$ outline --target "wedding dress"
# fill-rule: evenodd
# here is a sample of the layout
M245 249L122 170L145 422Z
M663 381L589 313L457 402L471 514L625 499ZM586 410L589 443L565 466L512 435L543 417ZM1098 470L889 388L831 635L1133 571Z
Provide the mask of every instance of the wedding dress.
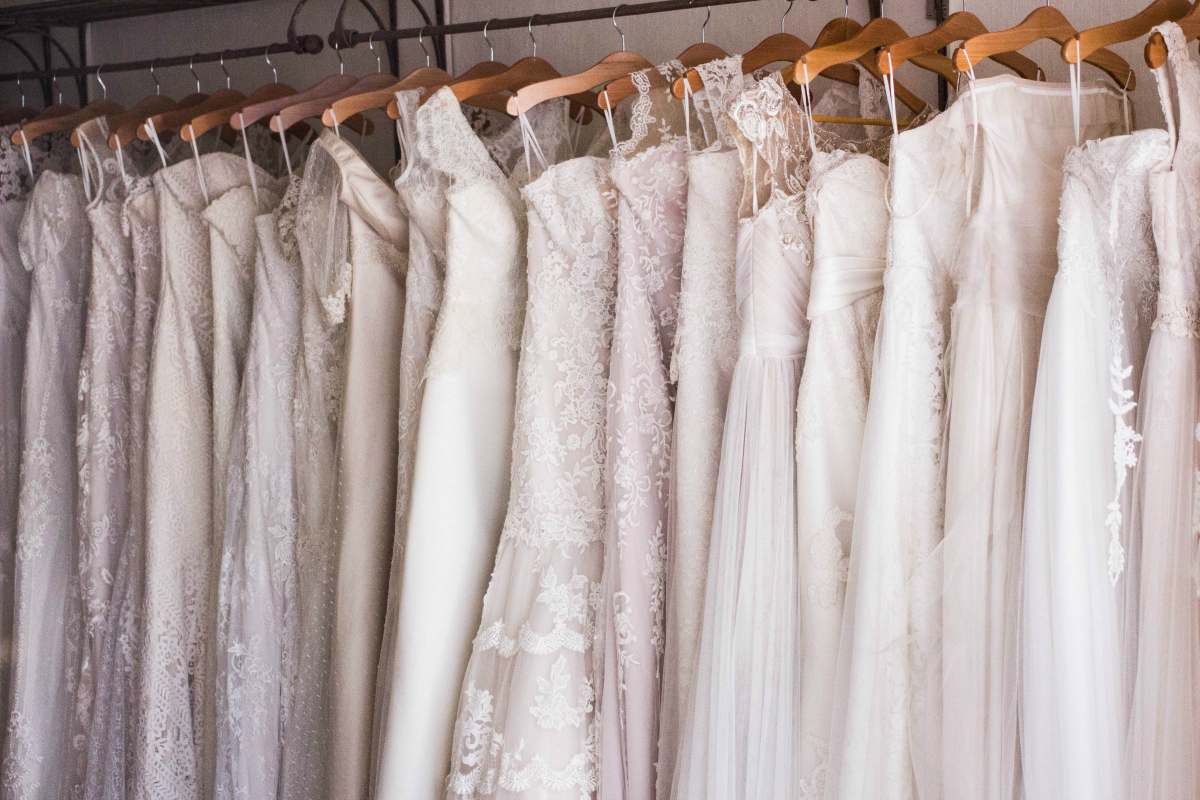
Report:
M606 393L617 272L616 201L607 159L580 157L552 166L522 190L528 214L528 296L518 371L511 486L507 515L459 699L451 767L445 791L446 798L493 797L568 800L592 796L598 781L592 645L599 608L605 520Z
M876 331L881 306L889 213L886 206L888 167L874 156L836 150L813 152L804 205L813 230L813 271L807 311L810 326L803 373L798 390L796 435L800 642L797 767L800 798L825 798L835 678L856 497ZM871 84L864 75L859 88L865 91Z
M148 381L161 278L160 236L153 180L140 174L142 169L152 170L158 165L148 160L144 168L122 163L125 198L121 220L122 229L128 229L133 285L131 349L128 358L128 482L131 507L116 566L97 673L97 687L88 743L87 772L83 795L86 800L121 800L138 796L133 757L137 748L140 663L146 517L146 456ZM130 147L130 155L135 157L142 148Z
M632 137L613 148L612 181L618 193L618 273L607 405L606 510L605 560L601 583L604 604L598 619L597 674L600 779L598 797L613 800L653 796L656 783L659 693L664 636L667 507L669 503L673 401L668 362L674 346L686 211L688 138L683 104L661 88L651 89L649 69L630 75L638 91L631 116ZM656 69L669 82L684 74L682 64L673 61Z
M143 796L159 799L211 797L215 764L215 583L217 576L213 521L214 396L226 393L227 387L214 385L216 317L212 238L204 209L228 192L251 183L245 158L224 153L211 153L161 169L154 176L162 245L162 286L149 381L144 622L142 630L137 787ZM256 177L262 187L269 177L261 170Z
M1023 535L1023 564L1021 740L1023 777L1026 798L1124 798L1121 763L1128 715L1126 684L1134 678L1123 667L1123 588L1132 576L1120 567L1129 541L1129 472L1136 458L1137 434L1132 426L1153 314L1157 258L1151 229L1150 174L1169 155L1166 132L1151 130L1089 143L1067 154L1059 220L1058 267L1045 318L1031 420Z
M1138 426L1143 439L1134 482L1134 536L1140 532L1140 585L1137 659L1133 678L1125 769L1127 800L1166 798L1200 799L1200 535L1197 531L1200 485L1198 382L1200 374L1200 229L1195 215L1200 192L1200 72L1190 56L1180 27L1171 22L1159 28L1168 46L1169 62L1156 74L1173 144L1170 168L1151 177L1154 235L1160 261L1157 307L1138 400ZM1179 123L1176 143L1170 87L1173 82L1178 95Z
M327 150L341 171L339 201L348 211L348 257L340 277L337 300L345 305L347 339L344 363L345 387L337 447L336 554L336 596L331 640L329 742L327 755L330 797L336 800L365 798L369 795L375 679L383 630L395 515L401 345L409 226L393 188L385 182L350 144L325 129L316 145Z
M746 800L795 798L800 792L794 763L798 666L795 440L796 399L809 327L805 317L810 283L811 243L809 227L802 222L808 145L801 133L801 111L777 74L772 74L735 100L731 110L746 175L740 209L736 279L740 343L724 427L694 698L677 764L673 790L675 798Z
M420 102L426 90L416 89L396 92L398 108L397 135L401 144L401 162L394 186L409 218L408 268L405 285L405 304L400 360L396 510L395 529L384 626L377 675L372 759L374 796L387 797L400 793L407 783L408 760L405 751L405 727L399 723L399 701L392 699L401 680L405 653L399 651L399 607L401 602L412 478L426 366L443 291L445 271L445 193L449 180L420 152L418 119ZM437 776L438 788L445 774Z
M0 589L0 685L0 751L4 740L8 714L13 605L11 596L17 538L22 444L22 399L32 276L22 263L19 251L19 236L28 198L38 176L45 170L66 171L67 157L74 158L66 136L56 135L36 139L30 148L32 175L20 149L10 142L17 125L0 127Z
M514 188L469 126L452 91L445 87L418 109L416 117L418 157L448 180L444 193L445 276L444 293L428 352L414 451L407 526L393 556L398 591L388 739L381 753L379 794L397 798L429 798L445 790L458 701L508 504L519 343L525 303L524 211ZM565 99L537 105L525 118L532 131L541 130L546 152L555 153L568 134Z
M740 54L697 66L705 86L693 99L707 147L687 155L687 191L677 330L670 375L677 389L672 437L672 482L668 512L665 603L656 797L670 799L677 755L692 694L703 614L704 592L724 416L737 353L737 316L735 293L738 201L742 193L742 169L727 109L755 80L742 74Z
M107 147L108 127L102 117L79 126L78 135L92 195L86 211L91 225L91 281L86 313L86 332L79 373L78 422L76 443L78 467L78 565L84 625L79 676L72 723L72 795L79 796L86 781L89 737L93 720L114 581L134 501L130 486L131 366L135 286L132 244L123 227L124 182L118 179L115 153Z
M328 796L328 761L331 642L337 567L336 504L337 443L341 422L346 344L344 270L349 254L348 209L338 201L342 176L336 160L319 141L312 146L304 166L297 205L296 236L301 267L300 284L302 309L296 381L295 430L295 493L297 504L296 576L298 656L289 724L283 729L283 772L279 796L284 800L305 800Z
M941 797L940 563L944 485L945 348L949 337L954 288L949 275L966 220L967 154L960 143L970 104L961 97L948 111L922 126L902 132L891 140L890 220L883 297L874 348L869 401L866 414L835 678L826 795L832 800L905 800Z
M973 82L970 95L971 117L966 146L979 148L981 183L953 270L958 295L953 308L948 356L945 536L943 544L943 791L944 797L1007 800L1021 796L1021 765L1018 751L1019 619L1022 514L1030 418L1042 324L1056 268L1057 217L1064 157L1075 141L1071 89L1004 76ZM1124 123L1119 93L1099 83L1084 83L1078 94L1079 142L1123 133Z
M31 274L30 305L22 403L22 448L13 596L12 667L9 710L0 795L7 799L69 796L73 790L75 751L71 736L81 656L82 618L76 526L77 459L76 454L77 405L91 266L91 233L80 176L44 170L36 182L20 227L19 249L22 263Z

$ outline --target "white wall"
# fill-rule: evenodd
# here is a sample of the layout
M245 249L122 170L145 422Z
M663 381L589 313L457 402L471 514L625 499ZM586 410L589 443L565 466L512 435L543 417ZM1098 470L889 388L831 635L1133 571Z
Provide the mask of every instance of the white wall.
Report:
M90 32L91 63L160 57L283 41L294 0L259 0L245 4L94 24ZM706 11L698 0L696 9L619 19L629 48L656 62L666 61L697 40ZM534 28L541 54L565 74L586 68L621 44L609 20ZM758 0L750 3L713 7L706 38L731 52L744 51L778 28L787 0ZM613 0L445 0L449 20L456 22L611 5ZM1139 126L1160 126L1162 122L1154 81L1142 58L1143 40L1114 48L1134 66L1139 84L1132 95ZM1149 0L1054 0L1079 29L1127 17ZM318 56L283 54L272 57L281 79L301 89L338 68L336 55L328 48ZM811 42L827 20L844 12L844 0L797 0L786 22L788 30ZM1016 24L1042 0L967 0L966 6L993 30ZM885 0L884 12L913 34L931 29L933 22L925 18L926 0ZM489 55L481 33L450 36L451 71L456 74ZM148 73L115 73L106 77L110 97L128 105L154 89ZM301 12L299 32L326 35L331 30L340 0L310 0ZM491 32L496 58L509 64L530 52L529 36L523 28ZM263 59L251 59L227 63L234 87L248 92L272 78ZM366 154L382 169L393 159L393 129L379 111L377 132L362 145ZM1067 80L1067 68L1053 42L1039 42L1024 50L1056 81ZM900 81L929 101L936 101L936 81L928 74L908 64L900 69ZM157 70L164 92L180 97L195 88L186 66ZM344 52L347 71L362 73L377 67L365 44ZM423 65L425 58L416 40L400 42L401 72ZM205 91L225 83L216 63L197 66ZM359 5L350 5L345 24L362 31L371 29L370 17ZM401 27L418 26L422 21L407 0L400 0ZM868 19L867 0L849 0L850 15L863 23ZM14 84L0 86L0 107L20 102ZM22 62L3 47L0 69L20 69ZM58 38L73 51L75 31L63 30ZM69 103L74 100L71 83L60 80ZM27 85L32 102L41 104L35 86ZM1085 66L1085 78L1103 76L1098 70ZM976 71L981 76L997 71L987 63ZM950 0L953 12L959 10L962 0ZM92 93L100 92L93 79Z

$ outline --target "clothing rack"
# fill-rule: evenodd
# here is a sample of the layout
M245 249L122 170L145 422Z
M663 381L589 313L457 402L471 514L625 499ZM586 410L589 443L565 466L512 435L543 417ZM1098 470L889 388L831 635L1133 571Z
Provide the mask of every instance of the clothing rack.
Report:
M342 29L340 25L329 37L329 45L342 49L369 42L391 43L400 40L496 30L615 18L751 2L756 0L656 0L652 2L622 4L609 7L449 24L367 32ZM142 60L29 71L0 73L0 82L75 77L133 71L251 58L286 52L316 54L322 52L325 42L319 35L294 35L295 13L289 31L289 41L254 47ZM119 0L115 2L96 3L85 0L58 0L45 4L31 4L0 11L0 21L8 20L39 24L82 25L88 22L246 2L248 0ZM870 0L871 17L881 14L881 0ZM39 7L45 7L46 14L39 13Z

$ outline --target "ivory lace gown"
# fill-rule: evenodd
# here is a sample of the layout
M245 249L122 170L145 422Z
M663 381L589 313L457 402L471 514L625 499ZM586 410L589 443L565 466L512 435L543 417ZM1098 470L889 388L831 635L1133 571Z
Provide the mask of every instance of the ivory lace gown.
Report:
M825 798L829 764L829 737L834 718L833 695L857 489L877 324L881 307L889 214L886 207L887 165L871 155L834 151L813 154L805 206L813 229L813 275L807 310L810 327L803 375L799 384L796 436L800 614L799 752L800 798Z
M941 797L940 550L944 488L945 349L950 329L950 309L955 295L950 272L966 219L967 153L961 143L970 103L961 97L948 111L920 127L904 131L891 139L891 210L883 298L875 340L869 402L866 414L834 688L827 796L833 800L903 800Z
M331 645L329 737L327 753L330 798L367 798L371 784L370 762L375 704L374 690L383 630L395 515L401 345L409 228L394 189L386 183L350 144L326 130L315 145L329 151L340 171L339 201L348 213L348 255L340 277L339 298L346 306L347 341L344 362L345 388L337 446L337 518L336 592Z
M659 689L664 641L665 583L673 405L669 363L674 344L686 213L688 145L683 104L661 88L651 89L649 70L631 75L638 91L631 118L632 137L613 149L612 180L618 194L618 264L614 333L610 363L607 422L605 565L601 584L604 602L599 619L597 663L598 718L600 722L600 798L652 797L656 783ZM674 61L657 69L670 82L684 73L681 65Z
M698 800L718 797L732 800L797 797L799 777L794 765L799 652L794 445L797 395L809 327L805 315L810 284L811 241L809 227L801 222L808 147L800 128L801 111L777 74L772 74L735 101L730 112L738 127L738 144L745 170L745 188L740 208L736 279L740 343L725 422L710 550L703 621L693 701L675 773L674 797Z
M954 269L957 296L952 314L948 372L947 471L943 576L943 792L945 797L1008 800L1021 796L1021 765L1018 751L1018 617L1023 508L1030 419L1043 319L1056 268L1057 214L1062 185L1062 162L1075 140L1070 89L1003 76L974 82L969 99L981 163L980 187ZM1084 83L1080 99L1080 141L1111 136L1125 129L1119 94L1098 83ZM968 128L966 147L975 140Z
M1149 130L1085 144L1067 154L1060 214L1058 270L1046 313L1032 413L1024 515L1021 727L1022 767L1026 798L1124 798L1122 760L1128 715L1128 686L1134 678L1125 661L1124 593L1132 577L1130 565L1120 569L1130 546L1130 471L1136 461L1135 407L1153 316L1158 261L1151 228L1150 173L1170 155L1166 131Z
M292 723L298 663L298 628L296 563L297 523L295 484L295 387L300 328L299 268L295 237L296 205L300 191L300 177L292 177L278 209L255 217L257 243L251 330L227 473L227 509L218 598L218 744L216 798L275 797L282 782L284 730Z
M164 168L154 175L162 243L162 286L151 369L147 450L147 538L145 571L144 628L142 632L137 787L142 796L160 799L211 797L215 764L215 586L218 564L214 549L213 507L214 397L227 394L229 386L215 386L216 324L220 319L215 297L212 236L204 209L227 193L251 182L245 158L216 152ZM259 186L266 186L267 174L258 174ZM228 368L219 373L231 381ZM203 169L203 186L197 168Z
M123 177L126 195L120 218L122 229L127 225L133 284L131 345L128 360L128 487L132 503L115 570L97 674L97 686L88 747L87 773L83 796L89 800L121 800L137 796L134 765L138 728L139 679L146 522L146 457L148 378L161 279L161 254L156 202L152 179L138 175L130 163Z
M693 98L707 147L687 155L688 177L677 330L670 372L677 388L672 436L672 483L668 512L665 608L656 797L670 799L679 746L690 704L703 614L704 592L724 418L737 352L737 316L735 298L738 202L742 192L742 169L727 109L741 92L753 85L753 77L742 75L740 55L698 66L705 88Z
M1179 27L1171 22L1159 28L1168 45L1169 60L1158 76L1167 119L1174 120L1167 71L1173 73L1179 108L1178 140L1169 170L1152 175L1153 226L1161 266L1157 307L1138 400L1138 426L1144 438L1134 479L1134 535L1140 532L1140 585L1137 658L1133 679L1126 764L1126 797L1131 800L1172 797L1187 800L1200 799L1200 535L1197 531L1197 509L1200 497L1200 312L1200 230L1195 211L1200 192L1200 71L1192 60Z
M295 476L298 519L296 552L298 648L299 652L290 723L283 731L284 766L279 796L288 800L303 800L328 796L329 682L337 560L336 516L337 464L336 444L341 424L346 338L343 268L348 256L348 211L338 200L342 176L334 157L318 142L312 146L304 166L297 209L296 236L301 267L300 284L302 310L296 382L295 433Z
M605 523L606 392L617 269L616 204L607 159L580 157L552 166L522 190L528 214L528 298L518 371L511 488L504 527L460 696L446 796L573 800L594 795L598 780L592 645L599 606Z
M67 158L74 158L66 137L57 135L35 140L30 152L35 175L31 175L21 149L13 145L10 138L17 126L0 127L0 721L0 747L4 740L8 718L13 606L13 580L17 539L22 443L22 401L31 294L31 275L22 262L19 247L21 223L36 176L45 170L66 171Z
M93 195L86 210L91 226L91 282L86 315L86 332L79 373L78 422L76 443L78 464L77 527L78 565L84 624L79 678L72 722L72 782L74 795L82 793L88 769L89 741L101 679L100 665L105 651L115 574L135 499L130 486L132 364L134 328L134 268L132 246L123 226L123 199L126 188L117 171L115 155L107 146L108 129L102 117L80 126L79 135Z
M19 248L22 262L32 277L22 405L22 450L13 598L12 668L4 759L0 772L0 795L6 799L68 796L74 787L74 754L70 738L81 657L82 619L76 527L77 456L76 439L79 369L84 341L87 301L91 269L91 231L86 212L83 182L79 176L46 171L39 176L20 227Z
M419 423L409 444L412 472L407 524L393 554L396 606L387 737L380 756L378 795L397 798L429 798L444 790L459 697L507 509L518 352L524 308L523 213L515 190L468 124L452 91L443 88L416 112L418 168L433 169L447 181L439 211L444 214L445 260L444 294L426 354L421 351L420 319L414 320L413 359L425 361ZM542 129L546 151L554 153L567 133L564 101L544 103L531 111L532 130ZM435 194L416 202L438 202Z

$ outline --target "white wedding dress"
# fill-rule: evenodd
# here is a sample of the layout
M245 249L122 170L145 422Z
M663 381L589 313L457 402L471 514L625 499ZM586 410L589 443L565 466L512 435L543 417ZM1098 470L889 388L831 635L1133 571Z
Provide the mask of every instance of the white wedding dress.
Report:
M84 184L79 176L43 170L34 188L20 226L19 251L24 268L32 274L22 407L22 449L15 568L13 578L12 669L0 794L6 800L42 797L67 797L74 791L76 748L71 740L83 638L76 521L78 471L76 441L79 369L83 350L91 263L91 232L85 205Z
M954 267L956 294L948 356L947 468L943 578L943 796L949 799L1012 800L1022 796L1018 730L1020 580L1022 520L1030 419L1043 319L1057 266L1057 212L1061 193L1063 159L1075 141L1071 88L1001 76L972 82L970 98L970 123L965 130L967 150L976 145L981 159L980 185ZM1080 142L1124 132L1120 93L1099 83L1084 83L1078 99Z
M1159 29L1167 43L1170 58L1157 75L1166 118L1175 121L1169 89L1173 83L1178 95L1179 127L1170 168L1152 176L1153 225L1160 266L1157 307L1138 400L1138 428L1143 438L1134 480L1134 541L1140 545L1137 651L1133 678L1125 768L1127 800L1200 799L1200 534L1197 529L1200 488L1200 226L1195 212L1200 195L1200 73L1179 27L1170 22Z
M799 575L800 680L798 710L800 799L824 800L826 789L835 679L859 471L876 332L881 305L889 214L886 205L888 166L871 155L836 150L812 154L805 208L813 229L813 275L807 310L810 327L803 375L798 389L796 438Z
M458 704L451 765L445 791L447 799L491 797L566 800L591 797L597 788L598 732L594 714L593 641L599 607L605 521L606 391L617 273L616 204L607 159L580 157L552 166L523 189L528 221L528 297L518 370L511 487L506 518Z
M1032 411L1024 514L1021 629L1021 740L1023 781L1027 800L1117 800L1124 797L1122 760L1128 715L1128 687L1133 680L1124 663L1124 592L1132 577L1130 567L1122 568L1129 542L1131 480L1127 476L1136 461L1135 407L1153 315L1158 261L1151 229L1150 173L1170 155L1166 131L1150 130L1085 144L1067 154L1059 220L1058 269L1046 313Z
M890 222L882 304L875 342L837 661L826 794L832 800L905 800L941 797L940 550L944 488L945 353L954 294L950 271L966 221L967 153L960 144L970 105L961 98L946 112L922 126L902 132L891 140Z
M391 798L430 798L444 790L459 697L503 525L508 500L519 341L525 303L524 213L515 190L469 125L452 91L444 87L416 111L418 157L448 179L441 211L445 216L445 288L428 352L416 437L405 539L393 558L398 580L397 615L388 744L381 754L383 777L376 791ZM558 123L545 143L555 153L555 141L566 133L565 100L541 104L530 113Z
M656 796L668 800L692 694L703 612L706 576L724 418L738 349L735 286L737 239L737 208L743 186L742 168L727 109L755 80L742 74L739 54L698 66L705 88L693 97L707 147L687 154L688 177L677 330L669 375L675 383L676 399L672 445L672 482L668 512L665 606Z

